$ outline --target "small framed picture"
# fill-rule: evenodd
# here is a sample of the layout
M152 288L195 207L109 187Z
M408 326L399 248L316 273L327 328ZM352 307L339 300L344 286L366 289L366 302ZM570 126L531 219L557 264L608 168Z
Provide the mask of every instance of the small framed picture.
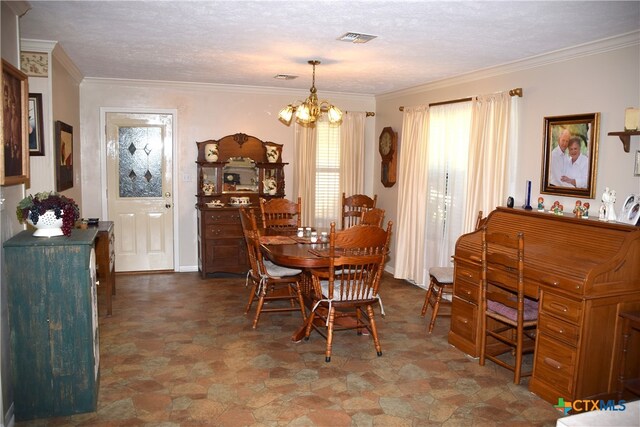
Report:
M42 94L36 93L30 93L28 101L29 133L29 150L30 156L44 156L44 142L43 138L44 134L43 127L43 117Z
M56 191L62 191L73 187L73 130L72 126L57 120L55 123L56 153Z
M626 197L622 205L620 213L618 216L618 222L626 223L633 225L640 225L640 194L631 194Z
M640 150L639 150L636 152L635 161L634 176L640 176Z

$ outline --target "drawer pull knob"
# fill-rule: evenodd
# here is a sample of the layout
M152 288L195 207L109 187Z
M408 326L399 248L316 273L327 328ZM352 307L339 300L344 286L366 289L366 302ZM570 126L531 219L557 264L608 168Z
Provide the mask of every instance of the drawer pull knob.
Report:
M559 286L559 282L556 280L548 278L543 278L542 281L544 284L556 287Z
M479 257L474 255L470 255L469 258L470 260L478 262L480 262L483 260Z
M544 363L558 370L562 368L562 364L549 357L545 357L544 359Z
M473 278L473 274L467 271L462 271L461 274L466 277L469 278Z
M471 291L467 289L465 289L465 293L470 296L471 295Z
M550 306L551 307L555 309L563 312L567 312L568 311L568 307L564 305L556 303L551 303Z

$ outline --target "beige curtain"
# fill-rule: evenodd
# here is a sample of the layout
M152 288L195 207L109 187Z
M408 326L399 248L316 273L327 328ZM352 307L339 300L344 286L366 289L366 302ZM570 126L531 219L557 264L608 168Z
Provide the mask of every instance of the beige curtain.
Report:
M425 282L425 222L428 196L425 190L427 182L428 170L427 140L429 132L428 128L429 108L424 106L404 109L399 155L398 195L397 216L395 266L394 277L409 280L420 284Z
M478 211L482 210L485 216L498 206L506 204L507 192L508 169L507 161L509 154L508 144L509 140L509 120L511 112L511 98L508 92L478 96L473 102L471 137L469 147L467 193L468 197L465 212L463 233L474 231Z
M341 143L340 160L340 196L344 191L347 195L358 194L362 194L364 187L364 137L366 112L346 112L343 117L343 121L340 130Z
M294 185L291 200L297 200L297 197L301 197L302 204L301 221L302 224L313 224L315 216L315 187L316 165L316 133L315 128L306 128L294 122L294 134L295 160L293 166L293 179Z

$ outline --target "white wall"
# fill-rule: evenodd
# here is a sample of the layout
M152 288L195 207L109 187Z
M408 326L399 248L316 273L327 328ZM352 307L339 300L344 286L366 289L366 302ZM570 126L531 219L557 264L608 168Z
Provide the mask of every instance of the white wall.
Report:
M185 271L197 269L197 236L195 203L196 141L220 138L233 133L244 133L261 139L283 144L283 162L293 162L293 127L286 127L277 120L277 112L286 104L308 97L308 91L293 91L277 89L162 82L125 81L92 79L85 79L80 89L81 109L81 123L82 175L83 189L81 210L83 217L104 217L103 195L106 184L101 179L104 136L100 124L100 107L128 110L177 109L174 159L178 172L174 179L174 204L177 208L179 229L176 249L179 253L178 269ZM375 101L372 96L324 93L320 85L319 94L321 99L329 99L345 111L374 111ZM368 165L372 164L377 145L375 133L375 119L369 118L366 123L365 144L372 149L367 152ZM289 197L292 187L292 169L290 165L285 167L286 185L285 191ZM372 191L373 171L370 166L365 171L369 188L364 188L368 192ZM184 181L185 175L191 176L192 181Z
M634 160L636 151L640 149L640 137L632 137L630 154L625 152L618 137L608 136L607 132L624 130L624 108L640 105L640 32L635 34L545 56L509 66L480 72L406 91L376 97L376 135L380 133L383 127L392 126L399 134L399 144L402 143L402 115L398 106L415 106L507 90L522 87L520 135L514 199L517 207L524 203L525 181L532 180L532 201L540 195L544 197L546 206L558 199L565 207L565 211L571 212L577 198L540 194L544 117L601 112L599 148L596 182L596 199L589 200L596 214L604 187L615 189L618 195L617 211L627 194L640 193L640 177L634 177ZM385 209L388 219L396 220L398 185L386 190L379 182L380 172L376 168L374 192L378 193L381 207ZM393 268L394 261L392 256L388 267Z

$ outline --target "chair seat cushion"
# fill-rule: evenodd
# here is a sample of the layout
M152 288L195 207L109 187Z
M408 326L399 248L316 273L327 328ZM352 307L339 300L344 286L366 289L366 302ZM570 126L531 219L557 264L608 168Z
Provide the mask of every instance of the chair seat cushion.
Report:
M340 293L340 289L336 282L334 285L334 289L333 296L329 295L329 281L321 281L320 284L322 291L323 298L327 298L336 301L342 301ZM368 294L363 298L356 298L359 299L373 299L373 290L369 288ZM345 298L345 300L353 300L350 298Z
M453 283L454 269L453 267L431 267L429 270L429 275L434 277L437 282L442 284L446 284Z
M285 277L295 276L301 273L302 271L298 269L289 268L278 265L268 260L264 260L264 265L266 269L269 276L278 278Z
M509 307L501 303L491 300L487 300L487 308L492 311L505 317L513 321L517 321L517 311L515 308ZM524 302L524 321L535 320L538 316L538 302L525 297Z

